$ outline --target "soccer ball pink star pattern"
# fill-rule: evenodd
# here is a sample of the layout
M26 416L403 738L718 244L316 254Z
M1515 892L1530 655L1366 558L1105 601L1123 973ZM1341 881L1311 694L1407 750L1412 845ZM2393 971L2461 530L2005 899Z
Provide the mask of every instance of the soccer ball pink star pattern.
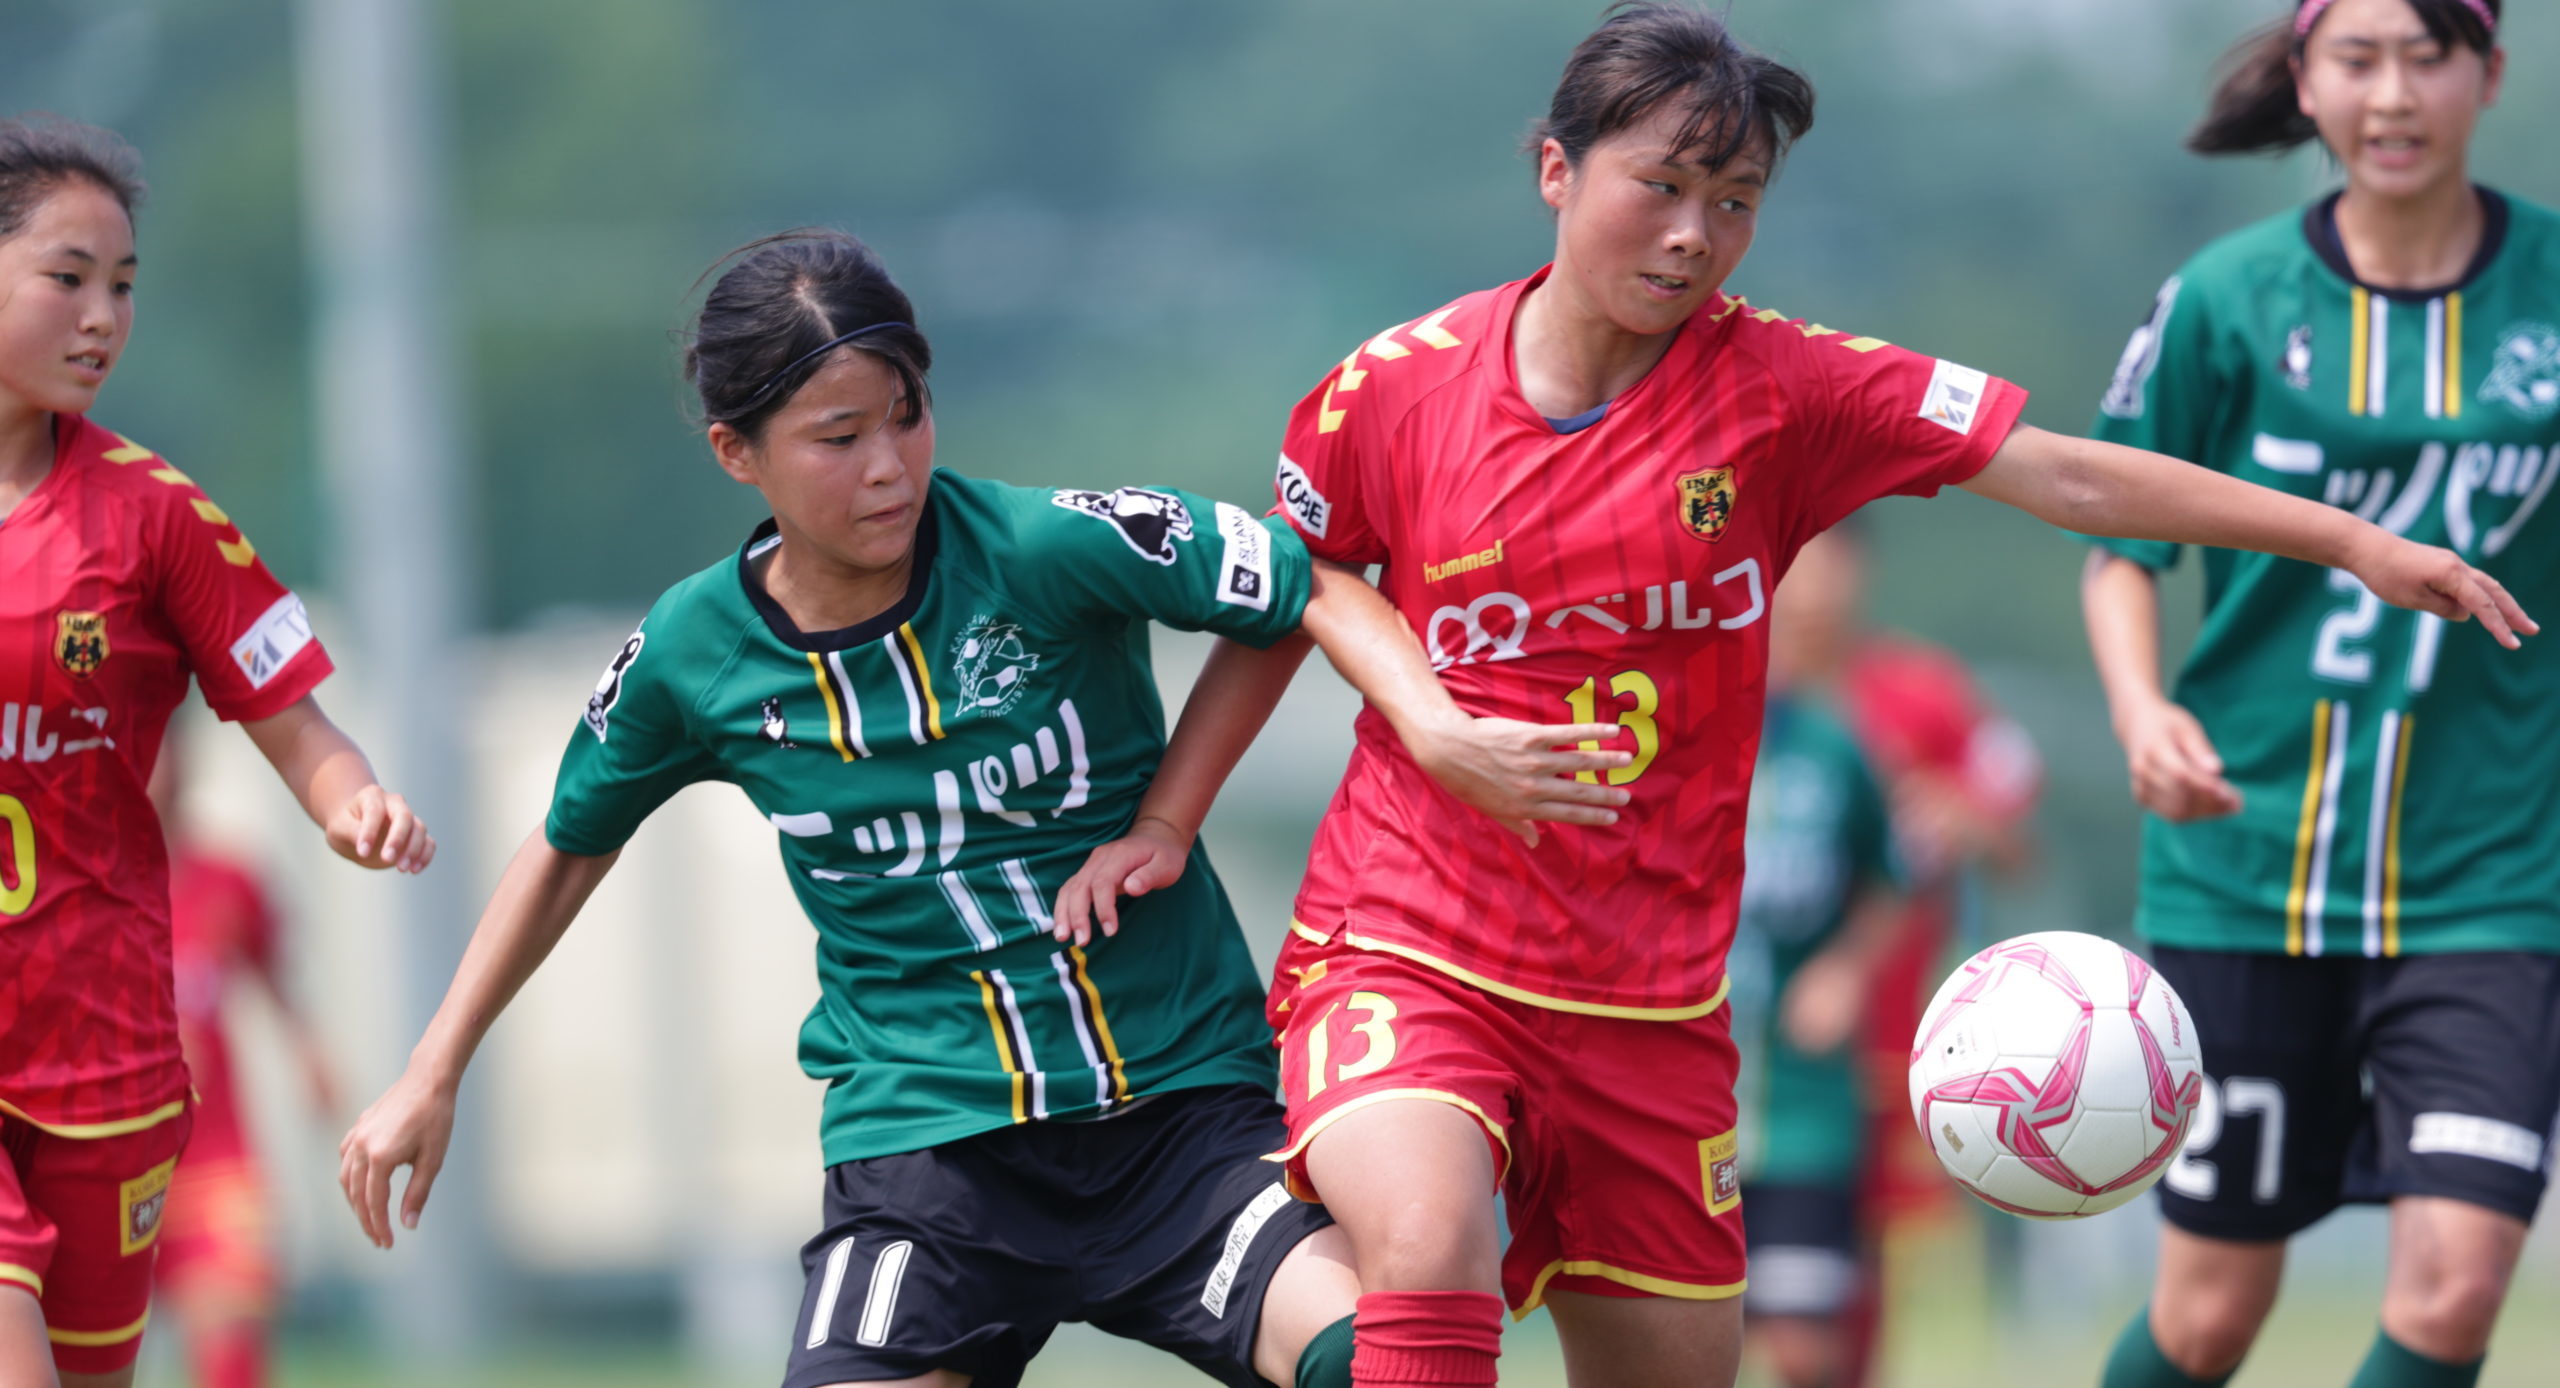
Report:
M2130 1201L2157 1181L2185 1139L2203 1087L2202 1068L2192 1018L2166 982L2140 957L2102 938L2071 932L2039 932L1992 945L1965 962L1940 988L1922 1020L1912 1051L1909 1084L1915 1119L1947 1172L1988 1204L2031 1219L2067 1219L2100 1213Z

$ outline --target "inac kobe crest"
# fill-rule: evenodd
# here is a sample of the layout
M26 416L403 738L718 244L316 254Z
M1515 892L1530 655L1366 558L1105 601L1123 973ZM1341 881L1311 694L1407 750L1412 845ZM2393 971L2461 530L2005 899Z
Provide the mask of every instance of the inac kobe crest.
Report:
M1193 518L1182 500L1169 493L1146 488L1124 487L1107 493L1084 490L1060 490L1052 493L1053 504L1109 522L1135 552L1154 563L1170 566L1177 556L1174 541L1191 539L1194 533Z
M105 617L100 612L67 610L57 613L57 637L54 647L54 655L58 665L67 673L78 678L87 678L103 665L110 652Z
M1734 469L1728 466L1681 474L1675 480L1680 518L1687 529L1698 538L1711 542L1719 541L1731 518L1736 501Z
M1027 676L1039 667L1039 656L1024 647L1020 627L982 615L973 618L953 642L953 668L961 710L998 716L1012 708L1028 685Z

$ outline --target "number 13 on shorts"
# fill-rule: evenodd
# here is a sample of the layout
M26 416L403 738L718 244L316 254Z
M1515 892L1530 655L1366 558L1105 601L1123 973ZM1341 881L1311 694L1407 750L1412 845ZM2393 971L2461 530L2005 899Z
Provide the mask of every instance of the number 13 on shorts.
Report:
M1399 1012L1395 1003L1380 992L1362 990L1328 1009L1308 1031L1304 1095L1309 1101L1321 1095L1330 1084L1356 1080L1383 1070L1394 1061L1398 1043L1392 1025ZM1343 1032L1337 1061L1336 1029Z

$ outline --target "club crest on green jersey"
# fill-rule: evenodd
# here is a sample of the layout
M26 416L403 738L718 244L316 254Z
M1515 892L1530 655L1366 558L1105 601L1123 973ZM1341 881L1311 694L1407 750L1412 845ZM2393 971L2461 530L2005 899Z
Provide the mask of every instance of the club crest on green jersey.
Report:
M1193 538L1194 522L1186 505L1174 494L1148 488L1124 487L1108 492L1062 489L1052 493L1053 505L1095 517L1112 525L1132 550L1155 564L1171 566L1177 557L1174 541Z
M2311 326L2307 323L2296 326L2288 335L2281 360L2283 378L2290 387L2298 391L2307 391L2311 388L2313 363L2313 335Z
M1020 627L982 614L972 617L953 641L953 669L961 711L997 716L1010 710L1028 686L1027 676L1039 666L1039 657L1025 648Z
M2492 368L2479 393L2484 402L2503 403L2530 419L2541 421L2560 413L2560 331L2542 323L2524 323L2511 327L2502 337L2494 355Z
M635 632L625 643L599 680L583 714L583 723L601 743L608 740L610 714L621 696L626 672L637 659L646 641L645 632Z
M796 749L798 744L791 738L786 714L778 697L763 699L761 706L761 730L764 737L779 747L787 749Z

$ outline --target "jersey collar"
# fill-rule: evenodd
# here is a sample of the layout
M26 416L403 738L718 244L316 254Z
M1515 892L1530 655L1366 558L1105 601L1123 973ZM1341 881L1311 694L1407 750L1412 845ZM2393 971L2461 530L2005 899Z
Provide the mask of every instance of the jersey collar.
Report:
M2337 223L2337 209L2343 190L2312 204L2304 213L2303 234L2317 255L2339 278L2358 288L2400 302L2419 303L2466 289L2486 272L2502 250L2511 219L2509 203L2503 195L2485 186L2473 185L2482 202L2484 224L2481 241L2470 264L2455 283L2439 287L2418 289L2388 288L2371 285L2358 278L2345 251Z
M898 601L878 615L849 627L805 633L771 596L764 583L760 566L752 562L771 542L779 543L778 523L769 518L758 525L737 555L737 577L744 594L778 641L797 651L822 653L849 649L883 638L911 620L922 604L939 547L940 511L929 484L915 539L915 557L908 587Z
M1704 306L1674 330L1675 340L1666 352L1642 378L1599 408L1606 413L1589 427L1563 432L1526 399L1519 382L1515 344L1517 314L1525 296L1549 278L1554 268L1552 262L1525 279L1503 287L1492 307L1497 331L1488 338L1488 350L1494 359L1487 363L1500 387L1494 392L1499 405L1507 413L1557 440L1581 438L1601 432L1609 422L1627 413L1634 403L1656 388L1656 381L1690 371L1704 339L1707 319L1713 317Z

